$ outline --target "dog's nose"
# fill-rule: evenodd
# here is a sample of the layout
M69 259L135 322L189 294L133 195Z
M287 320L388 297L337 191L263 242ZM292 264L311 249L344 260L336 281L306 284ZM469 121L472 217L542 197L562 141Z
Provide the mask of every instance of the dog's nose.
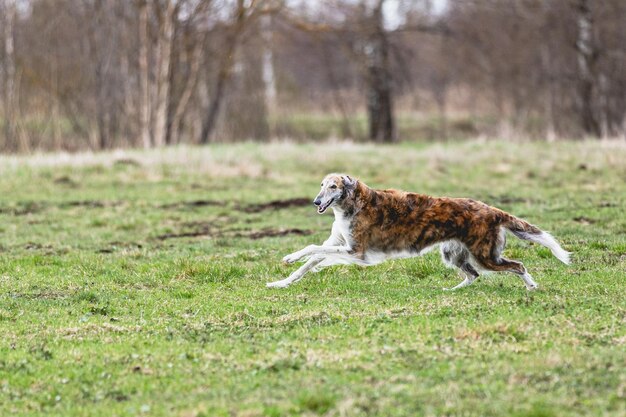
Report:
M318 198L313 201L313 202L316 206L320 206L321 204L321 199Z

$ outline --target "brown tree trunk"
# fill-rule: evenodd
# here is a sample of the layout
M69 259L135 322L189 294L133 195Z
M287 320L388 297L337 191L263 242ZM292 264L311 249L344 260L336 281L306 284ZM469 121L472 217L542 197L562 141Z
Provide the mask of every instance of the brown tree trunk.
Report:
M177 9L174 4L174 0L166 0L165 9L161 11L160 28L157 43L157 69L156 84L157 93L154 114L154 128L153 132L154 144L157 148L165 145L168 108L170 95L170 82L171 58L174 29L174 21L176 18Z
M349 138L354 139L353 131L351 127L350 120L346 106L340 92L340 85L337 79L332 62L326 47L322 47L320 52L322 57L328 81L331 87L332 96L336 106L341 116L341 130L343 138Z
M230 76L229 71L220 71L216 83L206 116L203 122L200 141L203 145L209 143L210 136L214 129L217 117L223 98L225 86Z
M598 55L598 51L593 39L594 24L593 19L592 12L590 8L589 0L578 0L575 6L577 15L577 20L578 30L576 47L577 45L579 77L580 114L582 126L586 133L598 137L602 134L596 111L595 99L598 91L597 81L596 66Z
M447 108L447 86L444 81L443 85L439 86L435 94L435 100L437 104L438 111L439 117L439 135L444 141L448 141L448 131Z
M546 89L544 100L544 109L546 121L546 139L548 142L552 142L556 139L557 131L557 126L555 117L556 113L556 98L553 63L549 45L547 43L541 46L540 56L543 70L547 75L548 86Z
M148 52L149 45L148 32L148 6L146 0L138 0L137 4L139 19L138 23L139 55L138 63L139 65L139 98L138 102L139 122L139 142L145 148L151 148L150 125L150 108L149 85Z
M276 132L275 116L276 110L276 99L277 95L274 65L273 36L273 29L272 16L268 14L262 17L262 34L263 38L262 71L264 86L264 95L269 137L275 136Z
M107 91L107 65L104 57L98 56L96 70L97 108L97 120L99 136L99 149L106 149L111 146L110 129L110 109L108 101L110 91ZM103 28L101 16L102 11L97 9L97 31L101 32ZM102 47L103 36L99 36L96 43L93 48L98 49L98 44ZM96 52L97 55L101 55L101 52ZM101 2L96 2L96 4L101 5Z
M178 140L181 122L184 116L195 86L198 76L204 43L202 40L193 46L193 49L189 55L189 72L187 75L183 91L174 111L169 124L168 122L167 137L166 137L168 144L177 143Z
M237 0L237 9L235 18L235 22L227 38L226 47L223 54L222 60L209 106L205 119L203 121L200 141L203 145L209 143L210 137L214 129L218 114L222 103L226 85L231 75L237 44L245 24L246 10L244 0Z
M101 150L108 148L110 144L109 131L110 110L107 102L108 98L108 92L106 86L106 60L104 56L106 52L104 50L106 41L103 33L105 26L103 14L107 10L102 8L102 2L95 2L93 8L94 22L89 28L87 35L89 47L89 52L90 58L93 64L94 76L94 82L95 108L96 130L93 134L97 149Z
M372 13L371 24L367 55L367 74L366 78L367 88L367 106L369 126L369 138L376 142L395 142L395 127L393 113L392 93L391 89L392 79L389 63L389 48L387 36L384 27L382 7L385 0L379 0Z
M4 128L5 142L7 147L14 147L17 140L17 136L15 114L15 92L16 84L15 79L16 73L14 51L14 30L13 30L16 13L16 7L15 0L4 0L4 31L3 29L5 57L3 68L4 76L3 91L4 95L3 99L4 115Z

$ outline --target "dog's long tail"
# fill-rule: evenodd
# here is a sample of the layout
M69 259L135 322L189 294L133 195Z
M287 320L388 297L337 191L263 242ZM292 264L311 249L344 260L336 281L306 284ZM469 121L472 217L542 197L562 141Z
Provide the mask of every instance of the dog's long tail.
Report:
M535 242L548 248L557 259L566 264L570 264L570 253L564 250L554 238L552 235L521 219L511 216L511 219L501 225L510 231L517 237L524 240Z

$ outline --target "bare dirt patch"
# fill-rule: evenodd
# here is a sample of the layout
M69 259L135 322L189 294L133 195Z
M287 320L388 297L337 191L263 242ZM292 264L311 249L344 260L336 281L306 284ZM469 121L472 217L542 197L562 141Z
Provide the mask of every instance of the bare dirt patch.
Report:
M63 176L55 177L53 181L55 184L67 186L73 188L77 188L80 184L74 180L70 177L66 175Z
M46 208L46 204L40 202L36 202L21 202L14 206L0 206L0 214L6 214L16 216L21 216L33 214L36 214L42 211Z
M52 249L52 246L48 244L44 245L43 245L39 243L29 242L24 245L24 249L29 250L37 250L48 249Z
M226 205L226 203L222 201L210 200L193 200L191 201L179 202L160 205L159 208L164 209L168 209L191 208L211 206L217 206L221 207Z
M108 246L97 250L96 252L106 254L115 252L119 250L123 250L142 249L144 244L133 242L123 242L115 241L109 243Z
M249 213L256 213L261 212L267 210L274 210L287 208L292 207L296 207L307 206L312 204L312 199L305 197L297 198L279 200L275 200L265 203L253 204L238 208L242 211Z
M175 238L200 237L214 237L219 235L213 235L207 231L194 231L192 232L170 233L159 235L156 238L160 240L163 240Z
M291 235L310 235L312 231L303 229L295 228L284 229L266 228L258 230L222 230L214 224L209 222L194 222L183 224L183 231L167 233L156 236L156 239L161 240L180 238L192 238L201 237L222 238L226 237L241 238L246 238L254 240L269 237L277 237Z
M496 196L491 195L493 196L489 196L489 201L493 204L524 204L533 203L534 201L533 199L520 197L510 196L506 195Z
M285 229L275 229L267 228L257 231L252 231L246 234L236 234L235 237L246 237L250 239L255 240L267 237L277 237L291 235L309 235L313 232L309 230L295 228Z
M38 255L42 255L47 257L54 256L58 256L63 255L68 253L69 251L68 247L56 247L50 244L44 244L33 242L28 242L21 246L14 246L14 249L22 248L25 250L37 253Z
M596 220L585 216L577 216L579 217L574 217L573 220L574 221L578 223L588 225L596 223Z
M120 201L110 201L88 200L81 200L79 201L72 201L60 203L58 206L60 208L71 208L75 207L96 208L115 207L124 204Z
M88 200L79 200L77 201L70 201L55 203L44 201L19 202L14 204L0 206L0 214L5 214L15 216L23 216L41 213L42 212L52 207L56 207L60 209L65 209L78 207L91 208L100 208L115 207L125 204L121 201L110 201Z
M300 198L273 200L265 203L249 204L250 205L239 204L234 207L238 210L247 213L257 213L268 210L277 210L286 208L307 206L311 204L311 199L307 197L302 197ZM204 207L211 206L222 207L227 205L227 202L215 200L191 200L193 201L188 201L169 203L158 206L161 209L178 209Z

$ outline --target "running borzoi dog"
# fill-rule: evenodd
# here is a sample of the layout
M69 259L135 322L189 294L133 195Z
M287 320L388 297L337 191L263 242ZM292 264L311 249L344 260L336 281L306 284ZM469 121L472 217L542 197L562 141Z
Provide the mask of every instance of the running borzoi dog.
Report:
M522 278L528 290L535 290L538 286L521 262L506 259L500 255L505 245L505 230L509 231L519 238L540 244L550 249L553 255L564 263L569 265L569 253L562 249L552 236L525 221L503 211L474 200L465 198L438 198L425 195L394 190L373 190L362 182L347 175L329 174L323 179L320 192L313 202L318 208L318 213L322 214L329 208L333 209L335 217L331 235L322 245L312 245L284 257L283 261L289 264L305 259L305 263L286 279L266 284L270 287L286 287L302 278L307 272L338 264L375 265L385 260L418 256L437 244L441 246L442 258L447 265L458 268L466 276L462 282L450 290L455 290L472 284L481 272L501 271L515 273Z

